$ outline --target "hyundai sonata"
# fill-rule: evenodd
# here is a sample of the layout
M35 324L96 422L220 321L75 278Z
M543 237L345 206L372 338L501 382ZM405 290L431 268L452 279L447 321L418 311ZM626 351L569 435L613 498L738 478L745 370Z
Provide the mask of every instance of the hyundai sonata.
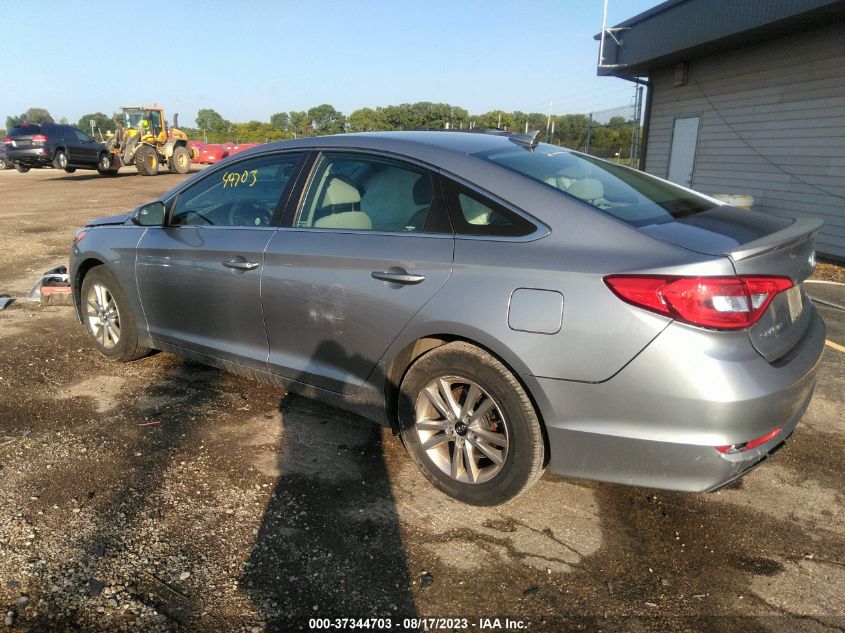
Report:
M451 132L397 132L309 138L264 145L226 159L130 213L93 221L75 234L69 270L78 316L100 354L125 362L159 349L266 381L358 413L397 429L414 463L435 486L467 504L498 504L526 490L543 472L676 490L707 491L723 486L761 462L791 435L811 399L826 328L800 285L813 272L816 221L785 219L737 209L653 176L536 140L536 135L498 135Z

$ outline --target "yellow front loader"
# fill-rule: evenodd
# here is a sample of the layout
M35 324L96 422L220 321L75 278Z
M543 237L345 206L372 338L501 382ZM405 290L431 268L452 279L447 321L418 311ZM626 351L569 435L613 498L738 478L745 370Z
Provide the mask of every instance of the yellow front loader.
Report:
M175 127L178 123L178 115L174 115L174 126L169 128L164 116L164 108L155 106L125 106L121 108L123 119L118 125L115 134L105 143L111 152L110 171L115 172L123 165L135 165L139 173L146 176L157 175L160 163L166 165L170 171L185 174L189 172L192 158L198 158L197 149L189 147L187 135Z

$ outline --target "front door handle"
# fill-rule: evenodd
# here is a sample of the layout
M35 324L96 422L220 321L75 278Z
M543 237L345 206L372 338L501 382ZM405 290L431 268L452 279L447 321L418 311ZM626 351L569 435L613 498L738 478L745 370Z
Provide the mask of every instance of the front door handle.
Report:
M375 271L371 273L372 278L383 281L402 284L411 285L420 283L426 279L426 277L422 275L417 275L409 274L406 272L383 272Z
M253 270L259 266L259 262L252 262L246 261L242 259L232 259L232 260L223 261L223 265L230 268L244 271Z

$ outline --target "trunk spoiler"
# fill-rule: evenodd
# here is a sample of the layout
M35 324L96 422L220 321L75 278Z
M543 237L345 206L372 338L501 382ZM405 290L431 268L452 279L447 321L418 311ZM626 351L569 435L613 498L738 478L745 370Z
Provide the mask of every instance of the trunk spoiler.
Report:
M734 250L724 253L735 262L759 256L770 252L785 249L804 241L809 238L822 226L823 222L816 219L803 218L795 220L792 224L785 228L750 242L740 245Z

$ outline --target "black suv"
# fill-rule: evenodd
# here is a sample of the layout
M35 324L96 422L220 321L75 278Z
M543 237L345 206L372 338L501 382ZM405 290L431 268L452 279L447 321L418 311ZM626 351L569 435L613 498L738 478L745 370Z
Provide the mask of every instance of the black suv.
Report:
M8 158L19 172L27 172L30 168L51 166L72 173L78 168L85 169L96 169L101 173L107 173L111 165L110 156L104 144L98 142L88 134L73 126L58 124L22 124L12 128L3 140Z

